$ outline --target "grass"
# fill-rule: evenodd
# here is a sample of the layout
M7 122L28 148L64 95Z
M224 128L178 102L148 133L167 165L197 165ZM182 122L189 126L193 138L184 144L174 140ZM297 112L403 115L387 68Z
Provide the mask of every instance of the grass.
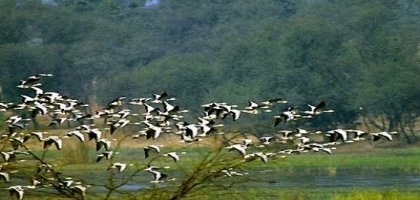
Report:
M420 168L420 161L419 163L420 156L410 156L388 155L364 154L360 155L352 154L348 155L344 154L330 155L332 156L324 155L320 155L309 154L305 155L290 156L282 162L278 163L284 167L321 167L330 167L353 168L399 168L403 169Z

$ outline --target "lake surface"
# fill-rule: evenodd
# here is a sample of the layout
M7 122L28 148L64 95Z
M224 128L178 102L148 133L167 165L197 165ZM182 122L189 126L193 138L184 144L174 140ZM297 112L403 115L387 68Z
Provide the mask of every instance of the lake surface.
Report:
M365 174L367 173L353 173L349 172L347 173L338 173L333 175L323 174L299 174L276 176L274 179L272 174L260 174L268 180L269 180L271 187L293 188L296 187L312 188L310 187L319 188L339 187L344 188L361 188L384 189L392 188L401 189L420 190L420 174L407 174L401 173L385 174L381 173L377 174L373 173ZM260 183L262 187L268 183Z
M409 191L420 191L420 174L414 173L402 172L390 170L384 171L379 170L359 171L358 170L346 170L339 170L331 172L332 171L303 171L295 170L292 172L281 172L270 170L249 172L249 174L242 176L253 176L254 181L247 182L238 184L237 186L248 186L260 188L275 188L294 189L298 188L313 189L319 188L330 189L355 189L359 188L370 189L381 189L379 190L395 189ZM135 182L130 182L119 189L121 190L132 191L146 188L150 188L153 184L149 183L152 178L150 174L141 174L144 175ZM238 177L224 177L227 179L234 179ZM95 187L98 191L106 188Z
M325 170L301 168L303 169L294 168L289 170L285 169L284 171L265 169L262 170L248 171L249 174L239 177L220 177L227 180L231 180L249 177L255 180L237 184L233 187L240 187L257 189L280 189L296 191L303 187L307 192L319 194L320 192L330 194L345 191L350 191L360 189L372 189L385 191L392 190L416 192L420 192L420 174L400 171L391 169L387 170L377 170L371 169L367 170L353 169L331 169ZM120 191L135 191L155 187L164 187L167 183L155 185L149 182L153 179L152 175L146 172L140 172L134 179L118 189ZM91 178L89 183L97 185L88 189L92 193L100 192L105 192L107 189L101 185L108 183L109 179L99 175L95 172L87 173ZM123 180L131 173L118 173L114 174L114 183L118 184L119 180ZM42 191L56 193L52 188L43 188ZM6 190L0 191L0 196L8 195ZM177 176L173 171L169 173L172 177ZM35 191L30 191L34 195L38 193Z

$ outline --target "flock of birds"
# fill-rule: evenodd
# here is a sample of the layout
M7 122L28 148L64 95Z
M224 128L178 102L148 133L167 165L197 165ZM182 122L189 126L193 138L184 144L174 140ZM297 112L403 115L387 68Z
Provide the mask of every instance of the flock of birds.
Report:
M17 87L25 91L25 95L21 95L22 101L18 103L10 103L0 102L0 110L10 115L5 121L8 130L0 137L2 146L0 153L3 159L0 163L0 181L10 183L17 171L12 171L6 166L24 161L21 156L31 156L39 161L35 177L29 185L13 185L5 189L19 200L23 198L24 190L50 186L60 190L68 191L74 195L85 196L87 186L69 177L62 178L61 173L54 171L53 166L47 163L30 151L25 144L29 141L39 142L42 149L53 149L60 150L65 148L68 138L76 138L80 143L94 141L97 153L96 162L101 162L112 159L117 153L113 151L113 141L112 136L128 126L136 130L131 136L134 140L139 139L149 140L158 142L160 138L164 138L168 135L174 135L179 137L179 144L199 143L209 136L216 134L223 134L222 128L226 120L235 122L240 119L242 115L254 115L262 113L272 113L273 106L282 105L286 108L279 113L273 116L273 126L298 120L312 118L322 114L335 112L325 109L326 103L322 101L316 105L309 105L303 110L296 106L287 106L288 102L279 98L258 102L249 101L245 108L223 102L213 102L201 106L204 113L191 123L187 122L184 117L189 111L174 104L176 98L170 96L165 92L161 94L154 94L150 97L129 99L122 97L117 98L110 102L102 109L90 114L85 111L88 105L75 99L72 99L57 92L43 91L41 80L53 76L52 74L38 74L21 81ZM237 158L249 162L255 160L260 160L264 163L275 157L283 158L288 154L320 151L331 154L338 144L347 143L364 140L371 136L375 142L380 139L393 140L392 136L396 132L382 132L370 133L359 130L338 128L324 132L320 131L310 131L298 127L294 130L280 130L275 134L269 136L242 138L231 140L225 148L227 152L232 151L238 152ZM47 127L55 127L66 122L74 124L74 129L62 135L51 135L47 132L33 131L30 121L41 115L48 115L52 119ZM185 152L165 151L164 145L158 144L151 144L143 147L145 159L153 154L165 156L176 162L182 162L182 157ZM153 175L152 183L159 183L170 180L160 167L148 164L143 170ZM122 173L131 163L112 162L106 170L115 170ZM271 144L287 144L292 148L281 149L276 152L269 152ZM245 174L236 172L231 169L223 169L219 172L229 177ZM101 128L93 123L103 118L106 123L105 128ZM314 140L312 135L322 136L323 140Z

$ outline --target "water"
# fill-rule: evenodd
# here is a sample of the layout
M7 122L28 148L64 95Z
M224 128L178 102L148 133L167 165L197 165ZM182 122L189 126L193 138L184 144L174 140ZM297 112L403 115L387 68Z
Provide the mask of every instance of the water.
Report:
M238 184L239 188L243 184L247 186L253 186L263 188L282 188L286 189L301 188L354 188L387 189L402 189L412 191L420 191L420 174L401 171L394 169L383 170L367 169L337 169L333 168L327 169L310 169L303 167L304 168L283 169L273 170L269 169L265 170L257 169L253 171L247 171L249 174L242 176L251 178L256 181L252 181ZM152 175L146 172L142 172L131 181L118 189L125 191L134 191L153 187L167 185L164 183L154 184L149 182L153 179ZM172 178L176 177L178 181L182 180L182 175L172 171L167 173ZM90 182L96 185L101 185L107 182L107 180L101 180L97 179ZM126 179L125 175L116 173L115 178L117 184L119 178ZM104 187L97 186L94 190L105 190ZM227 180L240 177L226 177Z
M243 176L256 180L237 184L236 187L247 186L261 188L294 189L298 188L313 189L340 190L341 189L357 189L357 188L382 190L393 189L408 191L420 191L420 174L390 170L385 171L381 170L375 170L371 169L367 171L361 170L353 170L349 169L341 170L303 170L295 169L291 171L277 171L271 170L261 171L249 171L249 174ZM150 183L151 178L149 174L144 174L140 181L138 178L136 182L129 182L118 190L127 191L134 191L158 186L163 187L167 184L163 183L157 184ZM224 177L228 180L242 177ZM106 189L97 187L96 190L101 190ZM177 175L171 174L171 178ZM183 178L177 177L179 181Z
M261 187L276 187L288 189L298 188L361 188L368 189L366 188L375 189L400 189L412 191L420 191L420 174L412 174L404 172L395 171L389 172L369 170L360 172L356 170L342 170L332 174L324 171L316 173L306 172L287 174L288 173L277 174L279 173L273 175L273 172L261 172L259 176L263 182L254 182L253 185Z
M274 184L278 186L285 187L364 187L364 188L368 187L375 188L396 186L401 187L412 187L420 185L420 175L390 175L382 176L369 175L371 176L363 175L335 175L331 176L317 175L306 175L304 176L300 176L286 177L277 179Z
M239 177L221 177L222 183L226 178L226 183L248 177L256 181L242 182L237 184L233 187L241 188L270 189L281 189L295 191L302 188L311 193L319 194L321 191L327 195L333 193L345 191L350 191L359 189L392 190L416 192L420 192L420 174L390 169L388 170L380 170L370 169L366 170L354 169L319 169L295 168L291 169L266 170L256 169L253 171L248 171L249 174ZM129 181L117 190L121 192L125 191L129 192L156 187L165 187L168 183L162 183L156 184L150 183L152 177L149 173L143 172L134 178L135 181ZM101 193L108 190L102 184L106 184L108 180L102 176L94 176L95 173L89 173L91 176L90 183L97 185L87 189L92 193ZM36 195L40 192L48 192L55 193L54 188L41 188L36 191L29 191L28 196L32 195ZM118 173L114 176L116 185L125 178L127 174ZM174 174L173 170L170 175L172 177L177 176L178 180L181 180L180 174ZM0 196L8 195L7 190L0 191Z

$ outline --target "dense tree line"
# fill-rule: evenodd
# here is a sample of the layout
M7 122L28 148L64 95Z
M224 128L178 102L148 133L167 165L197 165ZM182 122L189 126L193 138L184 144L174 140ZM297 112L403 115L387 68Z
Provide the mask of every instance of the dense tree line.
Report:
M216 101L242 104L250 100L259 100L281 97L301 106L325 100L330 108L341 111L329 118L318 118L313 125L320 128L332 124L349 127L357 125L360 121L372 128L402 132L408 142L415 142L415 124L420 115L419 95L420 53L419 48L420 30L420 2L416 0L347 1L307 0L200 1L192 0L162 0L158 5L145 7L145 0L110 1L106 0L54 0L48 1L2 0L0 4L0 80L3 101L13 101L19 92L15 81L36 73L52 73L56 76L43 88L49 88L99 106L118 96L135 98L165 91L177 97L183 107ZM262 124L258 127L246 127L246 121L238 129L254 129L262 132L274 129L271 124Z

